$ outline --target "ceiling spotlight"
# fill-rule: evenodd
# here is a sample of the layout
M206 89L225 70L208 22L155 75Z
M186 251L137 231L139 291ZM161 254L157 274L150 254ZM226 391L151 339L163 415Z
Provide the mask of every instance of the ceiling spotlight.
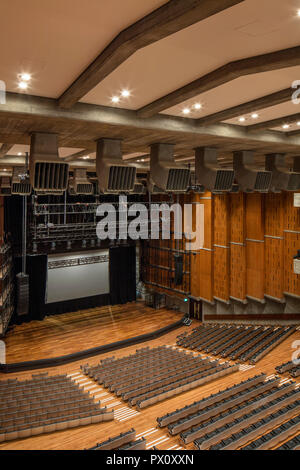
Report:
M144 162L146 160L142 159L141 158L141 162Z
M299 122L298 120L297 125L300 126L300 121Z
M91 158L88 156L84 156L83 159L86 159L84 160Z
M22 153L20 152L19 151L18 156L22 156Z
M257 113L253 113L251 116L253 119L257 119L259 116Z
M114 103L118 103L120 100L121 99L117 96L113 96L111 99L112 102Z
M130 94L129 90L125 89L123 91L122 89L121 95L125 98L129 97L130 95Z
M195 103L194 105L194 109L198 110L202 108L202 105L199 103Z
M18 86L19 88L24 90L28 88L28 84L24 81L20 81L22 82L19 82Z
M188 108L184 108L182 112L184 112L182 113L186 115L190 113L190 109Z
M241 122L245 122L246 121L245 117L240 117L239 120Z
M289 124L285 124L281 127L284 129L287 129L291 126Z
M21 80L26 82L31 80L31 75L27 73L22 73L20 76Z
M300 8L297 12L297 16L300 17Z

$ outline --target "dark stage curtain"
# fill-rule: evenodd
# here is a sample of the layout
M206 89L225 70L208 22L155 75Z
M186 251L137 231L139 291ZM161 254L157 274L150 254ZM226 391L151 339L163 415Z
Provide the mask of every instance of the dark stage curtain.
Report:
M135 246L119 246L110 248L110 299L112 305L123 304L137 300L136 299L136 251Z
M47 255L28 255L26 258L26 272L29 276L29 311L28 315L19 317L15 314L12 319L12 323L16 323L18 324L34 320L43 320L46 314L45 303L47 276ZM22 261L21 257L16 257L14 260L14 271L15 275L22 271Z

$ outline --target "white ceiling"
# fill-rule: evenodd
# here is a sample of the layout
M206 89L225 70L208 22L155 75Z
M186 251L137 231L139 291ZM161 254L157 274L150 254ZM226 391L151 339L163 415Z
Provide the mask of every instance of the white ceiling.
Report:
M300 18L296 15L300 6L300 0L247 0L244 2L138 51L82 99L83 102L112 106L111 97L127 87L132 93L130 98L122 100L118 106L129 109L137 109L158 98L231 61L300 45ZM0 79L6 81L7 91L20 92L17 86L17 77L20 72L30 72L33 77L28 93L35 95L57 98L120 31L153 10L164 4L165 0L55 0L49 2L37 0L1 0L1 17L0 42L1 46ZM188 117L199 118L288 87L295 80L300 80L300 66L282 70L243 77L205 93L187 102L164 111L168 114L181 116L183 108L197 102L203 105L202 109L191 113ZM300 112L300 107L287 103L260 111L258 122ZM70 155L82 149L68 149ZM229 123L239 124L238 117ZM253 124L248 118L244 125ZM17 153L14 147L10 152Z

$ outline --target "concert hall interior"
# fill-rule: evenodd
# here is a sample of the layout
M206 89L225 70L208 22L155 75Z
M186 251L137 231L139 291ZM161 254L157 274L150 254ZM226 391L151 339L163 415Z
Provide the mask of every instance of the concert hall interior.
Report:
M155 451L197 453L202 450L300 450L300 0L43 0L2 0L0 91L0 450L53 450Z

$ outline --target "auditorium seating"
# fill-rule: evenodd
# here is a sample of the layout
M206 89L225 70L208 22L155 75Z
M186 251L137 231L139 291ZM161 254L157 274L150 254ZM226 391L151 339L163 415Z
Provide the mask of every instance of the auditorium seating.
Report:
M130 430L108 439L101 443L99 443L94 447L88 450L146 450L146 438L141 438L136 441L136 432L134 428Z
M32 379L20 382L16 379L12 380L0 381L0 399L1 403L0 416L0 442L37 435L50 432L96 423L113 419L114 415L113 410L109 411L105 408L100 408L100 402L96 402L73 381L67 375L48 376L47 372L42 374L32 375Z
M195 447L201 450L213 449L217 450L225 448L236 449L276 427L280 426L287 420L292 418L299 412L300 396L300 390L295 388L295 383L286 383L281 386L279 376L266 381L266 374L260 374L233 386L204 398L183 408L156 419L160 427L167 426L171 435L180 435L181 442L186 445L194 442Z
M296 327L262 327L227 325L214 325L206 324L194 329L190 335L181 335L177 337L177 345L188 349L201 351L233 360L238 360L242 362L248 361L252 364L256 363L295 331Z
M278 427L274 429L270 432L262 436L258 439L254 441L246 447L243 447L243 450L268 450L274 447L282 442L291 436L294 436L295 434L300 432L300 414L292 419ZM300 441L299 446L300 448Z
M277 450L300 450L300 435L297 436L288 441L284 444L276 449Z
M225 362L221 364L217 360L213 361L207 358L196 357L191 353L181 351L165 346L155 348L144 348L129 356L118 359L111 358L101 361L99 365L90 367L88 365L82 366L82 372L120 397L131 405L141 409L183 392L189 390L238 370L238 365L231 365Z
M291 377L295 378L299 376L300 376L300 364L296 365L293 361L291 361L280 365L275 368L276 371L281 374L286 373L288 373Z

